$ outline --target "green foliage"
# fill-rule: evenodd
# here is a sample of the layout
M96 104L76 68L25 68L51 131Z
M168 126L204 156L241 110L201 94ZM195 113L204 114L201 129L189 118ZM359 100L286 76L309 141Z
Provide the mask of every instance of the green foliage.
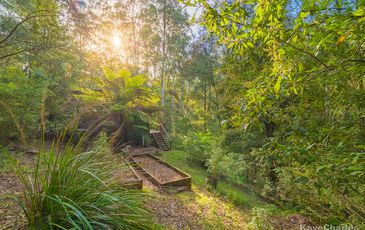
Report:
M126 125L126 131L125 129L126 135L126 139L132 141L132 143L136 145L140 145L145 144L143 145L149 146L150 145L152 141L149 133L150 127L148 122L141 119L137 116L136 115L134 116L130 116Z
M188 50L189 35L187 16L179 2L154 0L146 2L128 0L114 4L109 1L91 1L75 4L71 0L61 4L57 1L33 0L25 1L7 0L0 3L0 142L27 145L44 131L52 136L60 132L77 113L76 120L85 115L84 128L91 132L106 129L113 147L120 147L131 139L137 141L143 136L148 143L148 124L155 125L157 120L164 122L175 137L174 146L187 152L187 160L231 182L238 184L248 181L262 194L274 201L294 205L321 222L352 222L360 225L365 222L364 192L365 168L365 110L364 51L365 3L361 1L307 0L301 1L287 0L216 1L194 0L180 0L190 6L199 6L201 18L197 20L204 28ZM123 48L117 49L110 43L110 33L123 35ZM52 196L40 198L60 207L66 201ZM58 154L51 153L43 159L55 165L59 160ZM153 113L162 111L159 117ZM133 63L131 67L123 62ZM161 97L156 97L160 89ZM156 105L161 100L162 107ZM233 200L239 200L235 194Z
M250 152L252 149L261 147L264 143L265 142L265 138L258 129L254 129L251 131L245 131L241 129L227 129L229 130L225 130L221 138L222 140L220 145L229 152L242 153L246 154Z
M60 152L57 146L53 146L50 150L42 151L38 156L34 171L29 175L18 166L18 175L24 188L23 195L18 201L28 221L28 227L31 229L51 229L55 228L66 229L72 228L83 229L93 229L97 228L106 229L149 229L151 223L147 216L148 214L142 206L143 194L135 191L127 190L115 181L113 181L113 175L120 166L113 165L113 159L111 151L108 149L105 136L101 136L92 149L86 152L82 152L78 149L69 145L64 147Z
M59 20L60 8L56 1L19 1L9 0L0 2L1 11L0 20L0 108L0 125L5 128L0 132L0 142L5 143L15 141L27 146L34 138L41 136L41 130L52 135L60 131L67 121L73 108L66 109L63 105L69 97L70 86L73 82L75 75L79 74L82 64L77 56L73 51L74 41L66 34L64 25Z
M351 222L360 225L364 222L364 185L364 136L364 63L364 1L265 1L261 0L247 1L210 1L197 0L184 2L202 6L201 24L218 39L218 43L226 49L223 66L219 69L225 76L220 85L227 123L226 129L244 128L247 138L242 137L242 146L246 153L240 161L248 170L248 178L262 193L273 200L295 205L310 215L323 222ZM239 135L227 135L223 142L228 150L241 151L239 143ZM226 160L228 165L235 157L224 152L228 159L222 157L214 161ZM263 130L266 140L253 143L264 138L258 138L256 129Z
M221 147L219 146L218 137L212 136L211 134L201 133L192 133L186 136L182 135L176 135L174 138L174 146L176 149L180 149L187 153L186 160L191 163L206 169L211 173L224 179L232 183L243 184L249 179L255 179L253 178L248 178L252 169L256 167L255 157L250 154L251 150L261 147L264 141L262 136L260 134L249 132L244 133L240 130L231 130L226 132L222 136Z
M9 140L17 140L25 144L29 134L33 132L33 133L38 131L38 124L40 117L40 110L42 102L42 95L45 93L47 86L46 80L35 76L31 77L27 76L17 68L9 68L0 70L0 124L3 128L1 132L1 139L2 143L6 142Z
M0 146L0 175L3 175L1 174L6 173L12 170L12 166L13 166L11 158L10 159L8 151Z
M114 71L108 68L104 68L103 76L94 77L94 79L91 79L84 83L81 82L82 89L84 93L80 97L87 103L100 107L99 110L103 110L119 112L125 110L129 110L138 109L138 106L147 107L155 105L158 99L151 87L147 85L148 77L145 75L140 74L136 75L132 74L127 68L123 68L118 71Z
M218 53L215 49L214 43L214 39L207 39L206 34L203 32L192 45L191 57L183 63L181 70L184 77L180 84L180 88L182 95L180 99L180 106L184 106L186 110L185 114L180 107L181 122L186 122L185 127L198 132L203 132L220 133L221 121L220 108L221 110L220 97L217 85L220 80L220 76L215 71L215 69L218 65Z
M218 147L214 147L211 151L207 160L208 171L215 175L220 176L231 182L236 183L241 183L245 182L246 178L247 165L242 162L243 155L235 153L227 152L222 149Z
M364 222L364 197L359 195L365 191L365 187L358 182L365 180L363 159L364 153L351 150L346 148L343 143L338 143L336 146L325 143L321 145L311 146L295 141L295 147L292 145L281 145L275 148L276 149L272 154L276 155L277 163L280 167L277 169L280 174L280 180L278 186L278 193L282 200L290 201L295 204L299 204L303 209L320 219L327 219L327 221L345 220L360 225ZM293 162L290 167L286 165L287 160ZM267 147L260 153L263 154L265 150L270 149L272 145ZM286 155L284 159L282 155L283 151ZM273 141L274 146L279 144ZM321 159L316 159L319 154Z
M248 224L248 229L261 230L272 230L274 229L271 225L269 221L269 216L267 210L260 208L253 208L251 211L251 219L249 223Z
M85 112L84 117L92 116L96 116L99 122L96 126L101 126L109 121L111 124L109 128L110 134L110 141L115 148L128 141L134 140L134 143L141 143L143 135L148 134L148 122L153 123L150 115L159 110L157 105L158 99L156 92L148 84L148 79L146 75L139 74L134 75L127 69L122 69L118 71L113 71L108 68L104 68L104 75L95 78L86 82L81 85L82 94L78 96L82 101L85 107L91 107L92 109Z
M219 180L218 185L215 191L212 191L217 195L226 198L232 203L237 206L244 209L250 209L254 207L264 208L271 212L271 208L277 210L276 206L269 206L262 201L253 193L246 190L241 189L234 186L230 183L224 180ZM178 151L171 151L165 153L161 156L163 160L169 163L178 167L187 173L192 176L192 181L193 185L201 187L206 187L205 182L206 177L209 173L207 171L196 165L190 164L187 158L190 154L188 152Z
M195 164L199 165L201 167L206 168L207 166L207 161L213 149L216 142L216 138L213 136L209 134L199 133L195 133L190 136L184 136L180 139L182 139L182 146L184 151L188 153L187 160L192 163Z

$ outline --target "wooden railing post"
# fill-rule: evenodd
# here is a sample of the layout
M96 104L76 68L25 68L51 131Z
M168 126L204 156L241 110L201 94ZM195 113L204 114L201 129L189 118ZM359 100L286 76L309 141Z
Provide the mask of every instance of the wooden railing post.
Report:
M160 132L169 148L171 151L172 145L172 139L166 130L163 124L161 122L160 125Z

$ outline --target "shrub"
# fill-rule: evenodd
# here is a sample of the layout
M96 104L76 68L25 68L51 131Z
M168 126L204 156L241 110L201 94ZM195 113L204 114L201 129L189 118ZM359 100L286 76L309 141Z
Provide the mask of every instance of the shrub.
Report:
M7 144L15 140L20 142L21 145L26 145L28 141L28 134L37 132L39 120L39 112L41 107L42 97L44 93L46 85L46 80L39 78L30 78L24 74L21 70L14 68L0 68L0 125L2 128L0 132L0 142Z
M12 163L9 157L9 154L6 148L2 148L0 145L0 175L9 171L11 171L12 167Z
M241 182L243 178L245 178L246 171L246 167L241 155L234 153L226 152L220 147L213 148L209 158L207 161L208 169L210 172L221 177L223 177L229 181L235 183Z
M113 157L109 149L106 144L106 137L102 136L95 144L90 151L82 152L78 148L68 145L59 153L54 145L49 151L41 151L38 157L34 170L28 180L28 175L19 168L18 173L24 188L22 199L17 200L23 210L28 222L29 229L70 229L148 229L150 225L148 214L142 206L143 194L135 191L127 190L115 182L112 178L113 173L116 168L113 164Z
M186 136L183 140L183 150L188 153L187 160L202 167L206 168L207 166L207 161L217 141L215 137L209 134L205 133L195 133L194 135L190 136Z
M223 134L222 136L221 147L225 149L230 152L241 153L246 153L250 152L253 148L257 148L261 147L264 143L265 142L265 138L263 134L262 133L261 134L259 129L244 131L241 129L234 129L230 130L226 130Z
M282 140L274 138L266 145L261 148L250 152L250 158L254 160L249 163L251 169L250 173L253 184L261 193L265 197L279 203L280 202L286 206L291 205L319 222L336 224L347 223L355 224L356 226L363 227L365 222L365 200L363 195L365 191L365 187L362 182L365 180L365 173L364 154L362 146L356 146L358 149L351 147L345 146L340 142L335 146L331 146L328 142L315 140L322 138L318 136L310 136L315 142L307 142L308 140L304 138L293 138L284 142ZM268 178L270 167L269 168L270 159L275 159L275 172L278 179L276 183L272 183Z
M266 230L270 230L274 229L270 223L269 218L268 211L262 208L253 208L251 211L251 221L247 224L248 229Z

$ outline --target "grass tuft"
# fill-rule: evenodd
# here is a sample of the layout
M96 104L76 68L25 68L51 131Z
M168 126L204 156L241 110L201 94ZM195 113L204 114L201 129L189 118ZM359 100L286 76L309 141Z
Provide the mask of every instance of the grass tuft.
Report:
M49 150L41 150L38 156L33 172L29 174L17 165L17 173L24 188L22 199L17 199L18 203L23 210L28 222L28 229L146 229L150 229L152 225L148 213L143 206L144 194L140 192L125 189L112 178L117 166L113 164L114 160L112 154L107 145L107 137L101 136L91 149L92 150L84 152L77 148L70 145L65 146L60 152L55 145Z

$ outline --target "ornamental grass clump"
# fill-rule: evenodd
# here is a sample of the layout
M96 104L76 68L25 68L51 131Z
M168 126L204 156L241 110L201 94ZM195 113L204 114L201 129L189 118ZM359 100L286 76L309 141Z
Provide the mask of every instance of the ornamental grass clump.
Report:
M27 219L29 229L144 229L149 229L151 225L149 214L144 208L142 204L144 196L141 192L129 190L125 189L113 179L113 173L117 169L112 154L107 145L107 140L105 136L101 136L89 151L81 151L80 148L67 145L60 150L54 145L48 150L41 150L37 158L33 172L30 174L18 167L18 175L24 188L23 196L17 200L23 211Z

